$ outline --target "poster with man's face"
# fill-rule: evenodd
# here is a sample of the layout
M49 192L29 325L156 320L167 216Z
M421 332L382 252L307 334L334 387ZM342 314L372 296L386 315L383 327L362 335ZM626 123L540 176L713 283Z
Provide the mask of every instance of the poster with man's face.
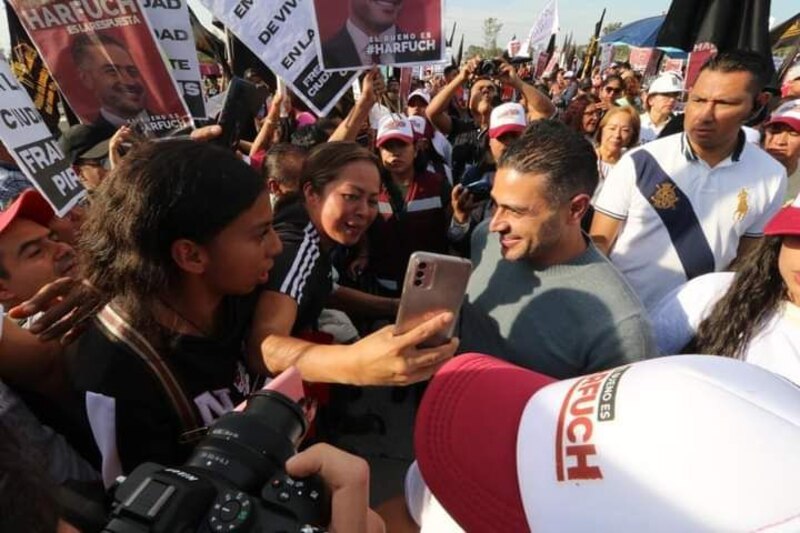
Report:
M84 3L67 0L9 0L68 103L82 122L111 130L125 124L134 124L147 136L162 136L189 123L189 115L145 18L136 0L110 0Z
M445 51L443 21L443 0L313 0L317 28L316 37L322 65L325 70L353 70L367 68L373 65L407 66L445 62Z

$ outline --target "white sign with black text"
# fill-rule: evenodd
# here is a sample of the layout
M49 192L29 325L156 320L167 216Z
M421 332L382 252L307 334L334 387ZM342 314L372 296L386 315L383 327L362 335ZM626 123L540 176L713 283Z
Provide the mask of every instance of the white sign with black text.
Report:
M320 115L326 115L349 88L357 72L333 71L323 72L315 43L315 25L312 7L309 0L212 0L201 0L202 4L216 17L278 76L286 81L288 87L315 112Z
M165 54L173 76L178 86L181 95L193 118L203 119L207 117L206 113L204 93L196 47L193 34L188 7L186 0L140 0L140 4L148 19L157 41Z
M65 216L86 193L75 172L64 156L56 140L51 134L26 91L13 75L6 60L0 54L0 139L21 170L51 205L58 216Z

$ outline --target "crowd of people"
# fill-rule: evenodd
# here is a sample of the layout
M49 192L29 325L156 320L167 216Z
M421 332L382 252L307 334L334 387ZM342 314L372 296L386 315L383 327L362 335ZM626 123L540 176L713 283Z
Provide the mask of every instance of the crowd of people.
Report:
M364 509L341 530L418 530L420 513L406 506L406 475L414 479L413 419L429 378L448 360L468 351L487 354L557 379L572 378L659 356L696 353L740 359L800 383L800 199L790 203L800 190L800 66L790 69L783 97L770 88L764 56L735 50L710 58L687 93L680 75L668 72L647 79L622 62L578 76L574 70L558 68L545 79L533 79L530 69L502 61L496 72L483 76L477 57L433 80L413 80L407 96L401 99L399 81L372 69L361 76L358 98L344 98L328 117L317 117L285 90L272 94L254 119L253 135L233 151L215 144L219 126L200 128L188 139L143 140L132 129L74 125L64 131L59 143L89 193L84 202L59 218L0 146L0 302L7 311L0 340L0 432L0 470L33 472L29 489L47 506L51 487L78 480L107 488L144 461L182 465L205 428L285 370L296 367L318 404L312 442L326 442L350 453L315 444L297 456L292 473L337 472L340 489L357 493L355 509L369 501L382 517ZM403 335L392 334L406 268L415 250L469 258L474 267L459 314L441 313ZM34 528L28 505L6 496L0 499L0 530L55 531L58 505ZM441 347L421 347L423 341L456 321L456 336ZM253 70L245 76L253 83L267 83Z

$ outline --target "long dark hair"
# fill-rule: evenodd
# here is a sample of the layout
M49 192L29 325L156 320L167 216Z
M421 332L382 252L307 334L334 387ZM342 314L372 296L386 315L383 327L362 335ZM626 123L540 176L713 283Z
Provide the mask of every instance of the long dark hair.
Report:
M695 352L737 358L741 358L745 349L753 337L765 324L786 297L786 286L779 272L778 261L782 240L780 236L764 237L756 248L744 258L731 286L723 297L713 308L710 314L699 326L694 346Z
M206 244L243 212L253 205L258 197L266 190L263 178L230 151L205 143L190 141L168 141L159 143L145 143L134 148L95 191L79 247L82 267L86 278L110 300L114 300L134 325L151 335L158 331L150 306L180 278L181 272L173 260L171 246L177 239L187 239L199 244Z

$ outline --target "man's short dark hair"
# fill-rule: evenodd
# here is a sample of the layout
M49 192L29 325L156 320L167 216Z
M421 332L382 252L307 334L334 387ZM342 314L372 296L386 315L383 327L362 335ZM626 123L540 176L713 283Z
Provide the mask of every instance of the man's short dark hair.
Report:
M307 157L307 150L289 143L278 143L268 150L264 164L265 170L267 177L275 180L282 185L297 185L301 177L299 173L293 176L286 173L285 164L287 159L294 158L299 161L298 169L301 169L303 160Z
M547 200L552 205L563 205L579 194L593 195L598 183L598 174L596 154L590 143L581 135L557 120L538 120L530 124L521 137L510 144L498 161L498 168L510 168L519 173L531 173L547 176Z
M734 50L717 54L706 61L701 68L700 73L707 70L715 72L729 73L742 72L749 72L753 78L752 91L754 95L759 94L768 81L768 68L762 55L752 51L742 50Z
M95 46L116 46L128 52L123 43L115 38L101 33L85 33L77 36L71 44L70 51L74 64L79 67L84 63L88 54L88 48Z
M450 73L459 71L457 67L453 65L448 65L450 66L445 67L443 72L444 76L448 76Z

